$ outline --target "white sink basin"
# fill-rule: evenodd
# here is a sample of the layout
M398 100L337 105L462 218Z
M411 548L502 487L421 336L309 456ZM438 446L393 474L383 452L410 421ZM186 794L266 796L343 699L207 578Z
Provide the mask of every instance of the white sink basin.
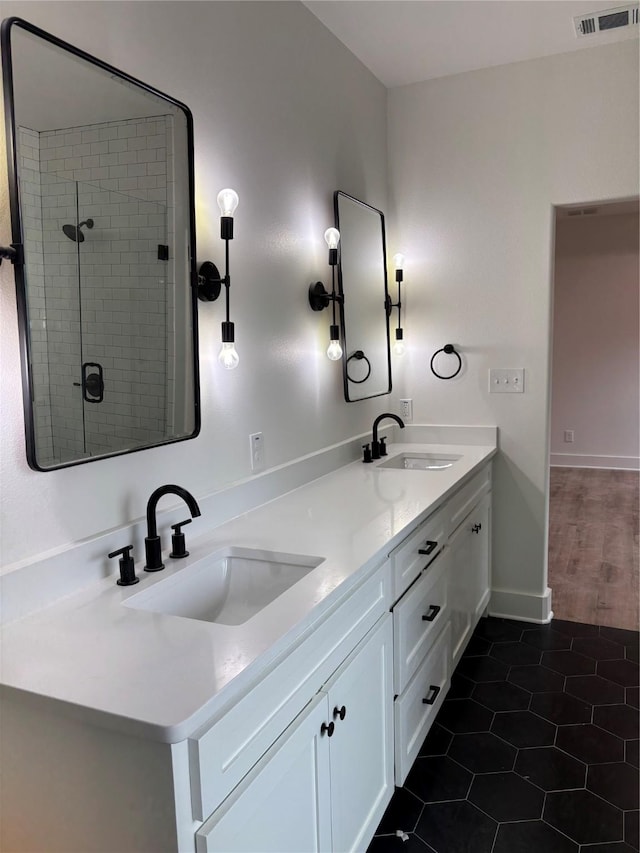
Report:
M424 453L417 452L413 453L401 453L394 456L385 461L378 464L378 467L383 468L403 469L412 470L440 470L450 468L455 462L461 458L461 455L432 453Z
M247 621L321 563L324 558L270 552L234 547L229 547L175 573L150 587L131 596L122 603L131 608L227 625L240 625Z

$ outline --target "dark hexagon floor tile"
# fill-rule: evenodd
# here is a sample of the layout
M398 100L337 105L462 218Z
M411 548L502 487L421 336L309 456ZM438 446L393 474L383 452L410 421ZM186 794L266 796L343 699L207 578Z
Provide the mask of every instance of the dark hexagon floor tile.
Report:
M469 801L473 803L499 822L526 820L533 820L541 818L544 801L544 793L515 773L511 772L481 774L475 776L468 797Z
M541 650L550 650L571 649L572 638L569 636L551 629L540 630L540 629L524 630L522 637L522 642L529 644Z
M618 660L624 658L624 647L603 637L575 638L572 643L572 650L581 654L592 658L597 661L608 660Z
M624 760L624 742L615 736L591 724L564 726L559 727L555 745L559 748L582 761L588 764L595 764L615 762Z
M630 630L605 626L600 626L600 636L625 646L638 646L640 643L640 632Z
M607 660L598 662L597 667L597 674L601 676L625 687L638 686L640 682L640 666L635 662L628 660Z
M571 676L566 678L565 692L592 704L600 705L620 703L624 701L624 689L618 684L598 675L589 676Z
M553 619L551 625L554 630L565 634L573 638L576 637L599 636L600 632L599 626L590 624L574 622L565 620Z
M452 802L430 804L426 805L416 828L416 834L433 848L438 853L470 853L488 853L492 850L497 828L497 823L465 800Z
M546 791L566 790L584 787L587 768L585 764L554 747L519 749L514 771Z
M625 741L625 761L637 769L640 768L640 739L633 739Z
M531 665L529 666L515 666L510 669L508 677L508 681L517 685L533 693L542 692L555 692L562 691L564 687L564 676L550 670L543 666L537 665Z
M638 806L640 795L640 787L637 769L626 763L619 762L615 763L593 765L588 768L586 788L622 810L632 810Z
M436 718L438 723L452 733L467 733L489 731L493 718L493 712L471 699L456 699L445 701L442 706Z
M550 792L546 799L543 817L545 821L580 844L623 841L623 812L586 790Z
M586 657L574 651L568 650L559 650L555 651L548 651L543 653L541 663L545 666L554 671L568 676L595 674L596 666L596 662L591 658Z
M419 751L419 756L442 755L446 754L452 739L453 735L436 722L432 726Z
M447 699L458 699L469 698L471 695L475 686L475 683L459 674L456 670L452 675L450 688L447 694Z
M423 808L424 803L404 787L396 789L377 829L375 834L382 834L395 833L399 828L408 833L413 831Z
M532 698L530 710L547 720L557 725L565 725L591 722L592 712L592 705L562 692L557 693L545 693L535 694Z
M508 666L492 657L486 656L474 657L462 658L456 670L460 674L469 679L477 683L502 681L506 678L508 671Z
M640 648L636 645L632 646L625 646L625 658L633 662L638 663L640 662Z
M528 710L531 700L531 694L516 685L505 682L492 682L476 685L472 694L472 698L493 711Z
M479 656L483 656L488 654L491 647L491 642L482 637L473 635L470 640L464 652L464 657Z
M467 796L472 779L472 774L446 756L437 756L433 757L422 757L417 758L405 782L405 787L412 793L425 803L463 799Z
M626 812L624 816L624 841L631 846L634 850L638 850L640 848L639 815L640 811L637 810Z
M627 687L626 690L626 704L638 709L640 708L640 689L637 687Z
M474 773L487 773L512 770L516 758L517 750L503 740L488 732L480 733L455 735L448 752L450 757L469 770Z
M542 821L526 821L515 823L504 823L499 826L493 853L578 853L578 845Z
M593 719L593 723L623 739L632 739L638 736L640 729L640 711L625 704L618 704L598 707L594 708Z
M490 730L515 746L520 748L553 745L556 734L556 727L545 720L528 711L497 712Z
M474 632L474 637L480 637L491 642L517 641L521 637L523 630L523 623L507 620L492 618L481 618Z
M410 834L406 842L401 838L394 835L383 835L375 836L367 849L367 853L433 853L433 849L414 834Z
M511 665L539 664L542 652L531 645L519 642L510 642L504 643L494 644L490 653L492 657L506 664Z

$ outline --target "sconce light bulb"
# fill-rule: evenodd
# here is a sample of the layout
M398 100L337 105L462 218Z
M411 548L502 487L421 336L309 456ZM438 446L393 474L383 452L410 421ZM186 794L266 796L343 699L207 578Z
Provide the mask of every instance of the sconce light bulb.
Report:
M396 340L393 346L393 350L395 355L400 356L404 355L406 348L404 340L400 339L401 340Z
M394 263L394 269L404 269L405 258L402 253L395 254L393 259Z
M343 354L342 348L338 340L331 340L327 350L327 355L329 359L333 361L337 361L341 359Z
M238 194L233 189L225 188L218 193L217 200L222 216L231 217L238 205L239 201Z
M219 363L226 369L231 370L237 368L239 361L239 357L235 348L234 342L223 342L218 357Z
M340 237L339 230L333 227L329 227L325 232L324 237L328 245L329 249L337 249L339 243Z

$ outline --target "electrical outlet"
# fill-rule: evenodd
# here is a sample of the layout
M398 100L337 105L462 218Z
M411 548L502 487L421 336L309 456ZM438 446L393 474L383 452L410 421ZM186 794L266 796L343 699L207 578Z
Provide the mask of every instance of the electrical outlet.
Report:
M404 422L408 423L412 422L413 418L412 403L412 398L406 399L400 399L400 415Z
M263 470L264 466L264 441L262 431L251 435L250 436L251 469L254 472Z
M489 393L524 393L524 368L500 369L489 369Z
M573 443L574 441L574 431L572 430L564 430L564 442L567 443Z

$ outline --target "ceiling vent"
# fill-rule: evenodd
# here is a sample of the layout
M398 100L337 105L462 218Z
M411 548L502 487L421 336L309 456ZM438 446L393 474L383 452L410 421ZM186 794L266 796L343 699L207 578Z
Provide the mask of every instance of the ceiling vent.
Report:
M582 37L639 24L639 3L633 3L627 5L606 10L595 14L579 16L574 18L576 37Z

